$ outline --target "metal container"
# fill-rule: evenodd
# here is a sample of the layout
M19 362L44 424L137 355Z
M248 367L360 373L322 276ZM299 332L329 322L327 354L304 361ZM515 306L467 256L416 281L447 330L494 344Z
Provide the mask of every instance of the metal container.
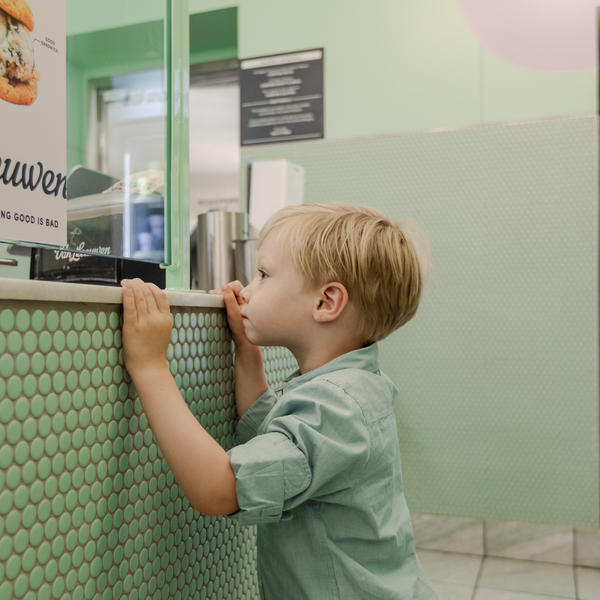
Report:
M199 290L208 290L220 287L235 278L234 240L245 237L247 229L247 214L239 212L217 211L209 211L199 215L196 233L197 239L196 283Z
M239 239L234 241L235 278L241 282L245 287L254 278L256 266L256 239Z

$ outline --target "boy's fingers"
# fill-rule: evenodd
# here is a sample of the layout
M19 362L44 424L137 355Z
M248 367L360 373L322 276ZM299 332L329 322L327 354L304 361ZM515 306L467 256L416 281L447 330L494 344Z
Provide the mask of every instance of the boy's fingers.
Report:
M241 293L244 288L243 284L237 280L227 284L223 289L227 289L232 292L238 304L242 304L246 301L242 298Z
M245 299L241 297L241 293L244 288L243 284L239 280L235 280L226 284L220 288L212 290L209 290L209 294L219 294L224 296L228 291L232 293L238 305L245 303Z
M123 306L124 318L127 320L133 321L137 320L137 314L134 295L130 287L122 284L124 289L122 290L123 296Z
M244 286L242 285L240 281L236 280L228 284L228 287L232 290L236 297L238 297L242 290Z
M242 290L243 286L239 280L235 280L227 283L220 287L215 289L209 290L209 293L222 293L225 289L229 288L235 291Z
M141 288L142 288L143 295L146 305L148 312L151 312L158 309L158 305L153 293L150 288L148 284L142 284Z
M236 297L232 289L226 288L223 292L223 297L224 303L229 314L231 310L232 311L239 312L239 305Z
M130 281L130 287L133 291L134 295L136 308L138 319L142 317L148 313L148 307L145 296L143 282L139 279L135 279Z
M164 291L159 288L154 284L150 283L148 286L153 296L159 311L166 314L170 314L170 309L168 300Z

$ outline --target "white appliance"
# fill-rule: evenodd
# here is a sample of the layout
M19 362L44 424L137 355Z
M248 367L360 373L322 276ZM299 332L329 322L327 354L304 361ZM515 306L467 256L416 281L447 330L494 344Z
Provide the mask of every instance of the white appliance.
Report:
M278 160L260 160L252 161L249 166L248 199L248 206L250 230L248 237L253 238L257 237L260 230L272 214L285 206L301 204L303 200L304 190L304 168L285 159Z

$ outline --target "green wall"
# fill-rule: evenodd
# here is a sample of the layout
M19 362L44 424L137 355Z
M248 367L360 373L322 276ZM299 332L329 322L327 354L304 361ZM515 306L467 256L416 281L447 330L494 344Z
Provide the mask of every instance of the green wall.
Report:
M317 47L325 47L325 133L327 138L336 138L492 122L594 112L597 104L597 74L595 69L566 72L544 72L513 65L498 57L481 43L465 22L456 0L308 0L301 2L291 0L241 0L237 2L218 0L189 0L192 12L237 5L239 18L239 58Z

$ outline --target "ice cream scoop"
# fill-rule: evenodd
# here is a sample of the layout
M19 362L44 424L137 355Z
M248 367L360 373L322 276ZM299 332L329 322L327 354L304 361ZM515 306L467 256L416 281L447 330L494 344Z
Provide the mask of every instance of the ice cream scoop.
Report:
M6 67L5 75L10 79L16 80L22 82L29 82L34 78L35 64L33 45L29 32L24 25L7 15L8 28L4 44L0 43L4 47L0 50L0 54L4 60Z

